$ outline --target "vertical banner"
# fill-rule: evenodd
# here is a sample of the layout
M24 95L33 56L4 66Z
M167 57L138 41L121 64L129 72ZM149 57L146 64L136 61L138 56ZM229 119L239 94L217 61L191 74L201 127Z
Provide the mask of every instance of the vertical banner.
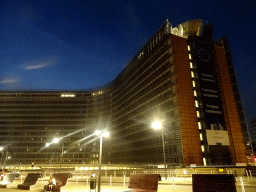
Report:
M198 75L200 87L201 97L203 105L205 121L207 128L205 129L214 130L225 130L225 123L223 114L222 105L219 89L217 76L216 73L215 64L212 51L212 44L207 42L201 41L199 39L195 39L194 44L195 57L197 65Z

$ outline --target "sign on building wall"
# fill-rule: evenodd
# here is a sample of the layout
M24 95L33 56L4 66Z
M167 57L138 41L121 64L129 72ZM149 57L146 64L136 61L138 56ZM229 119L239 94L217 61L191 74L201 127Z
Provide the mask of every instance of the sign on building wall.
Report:
M215 145L230 146L229 138L228 135L228 131L220 130L206 130L207 139L208 143L208 145Z

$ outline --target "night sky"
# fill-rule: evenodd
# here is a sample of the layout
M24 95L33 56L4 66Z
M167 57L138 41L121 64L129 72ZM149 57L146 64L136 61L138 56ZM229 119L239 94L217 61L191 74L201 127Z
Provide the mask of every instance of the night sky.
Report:
M244 109L248 121L256 117L256 78L255 47L256 5L255 1L230 0L222 1L168 1L162 0L134 1L60 0L45 0L41 1L33 0L0 0L0 86L1 90L20 89L45 89L49 90L64 89L87 89L103 85L113 80L147 41L160 27L166 19L170 20L173 27L189 19L202 19L211 23L214 30L212 38L216 39L227 36L229 42Z

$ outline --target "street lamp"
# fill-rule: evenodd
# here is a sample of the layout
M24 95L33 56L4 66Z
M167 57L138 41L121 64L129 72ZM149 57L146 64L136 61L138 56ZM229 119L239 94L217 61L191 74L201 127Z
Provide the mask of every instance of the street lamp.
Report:
M152 128L157 130L162 129L162 139L163 149L164 163L165 174L165 178L167 179L166 172L167 171L166 168L166 163L165 150L165 146L164 135L162 125L162 123L158 121L154 121L152 124Z
M98 179L98 192L100 192L101 178L101 170L102 154L102 137L105 136L103 137L107 137L109 136L109 132L105 131L104 132L100 131L95 131L95 133L93 134L101 136L100 137L100 147L99 162L99 172L98 176L99 174Z
M56 144L57 143L62 139L58 138L54 138L52 142L50 143L46 143L45 146L47 147L51 145L52 143ZM60 171L61 169L63 157L63 155L64 151L63 153L64 144L63 142L61 155L60 166Z

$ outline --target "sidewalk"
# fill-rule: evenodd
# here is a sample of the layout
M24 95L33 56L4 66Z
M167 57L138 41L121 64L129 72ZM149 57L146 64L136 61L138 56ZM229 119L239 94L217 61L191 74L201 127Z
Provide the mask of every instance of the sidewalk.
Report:
M175 178L175 185L173 185L172 181L172 177L170 180L159 181L158 190L158 192L192 192L192 178ZM87 186L87 178L80 178L77 183L77 178L76 177L69 179L69 180L65 188L62 189L62 192L90 192L90 184L89 181ZM110 187L109 179L105 178L104 178L102 183L101 186L101 192L122 192L127 189L128 189L128 181L130 180L126 180L126 182L125 187L123 181L123 180L119 178L117 180L121 182L113 182L111 186ZM254 192L256 191L256 178L252 178L250 182L244 181L245 185L245 192ZM44 180L39 179L35 187L30 189L32 190L30 191L41 192L42 192L44 187L48 182L47 178L44 178ZM13 184L9 185L7 189L1 188L1 192L7 192L22 191L19 189L17 189L17 185L21 183L21 180L16 179ZM242 192L241 185L240 187L240 182L238 183L237 181L237 192ZM93 192L96 190L91 190L91 192ZM239 178L237 178L238 182ZM255 187L251 187L251 186L255 186Z

